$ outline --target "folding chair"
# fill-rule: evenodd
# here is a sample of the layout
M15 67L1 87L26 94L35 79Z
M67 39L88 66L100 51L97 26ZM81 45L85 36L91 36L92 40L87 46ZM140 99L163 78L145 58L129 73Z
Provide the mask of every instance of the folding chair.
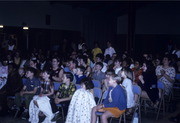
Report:
M172 92L173 96L172 94L173 99L176 99L174 100L179 99L180 99L180 74L176 74L175 81L173 85L173 94Z
M97 80L92 80L92 81L94 85L94 87L101 88L101 82Z
M76 90L81 88L81 85L79 84L75 84L76 88Z
M133 85L133 92L136 98L137 95L137 100L135 100L135 105L134 110L133 117L135 117L136 111L137 109L138 111L139 119L139 123L141 123L141 112L140 99L142 90L141 89L138 85Z
M99 88L95 87L93 90L94 95L96 103L99 104L100 101L102 96L102 90Z
M107 96L108 94L108 90L107 90L105 91L104 91L100 100L98 103L99 104L101 104Z
M54 84L54 90L57 91L58 91L59 87L60 87L61 83L57 82L53 82Z
M158 89L162 92L160 94L161 96L159 104L157 113L156 120L158 120L161 108L162 105L163 107L162 106L163 113L163 117L165 113L165 103L164 99L165 91L165 86L163 82L158 81Z

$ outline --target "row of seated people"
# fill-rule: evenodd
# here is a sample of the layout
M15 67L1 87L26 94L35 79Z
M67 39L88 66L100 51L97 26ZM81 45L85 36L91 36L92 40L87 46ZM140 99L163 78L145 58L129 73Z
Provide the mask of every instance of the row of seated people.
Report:
M155 67L150 60L145 60L142 66L134 64L134 66L128 62L128 60L122 60L117 57L113 62L112 66L108 65L103 62L103 54L96 54L96 60L95 64L91 66L88 62L88 57L84 56L80 56L75 59L72 59L67 62L66 66L60 66L60 61L57 57L52 59L50 70L46 70L46 73L50 72L50 80L60 82L64 81L64 75L68 72L72 73L73 77L72 83L76 84L80 84L82 79L88 77L92 77L92 79L98 80L102 83L102 87L103 91L108 90L109 86L109 76L114 74L113 70L119 77L123 78L122 84L127 92L127 108L133 107L134 103L134 96L132 90L132 83L140 85L143 90L144 90L142 96L145 97L150 98L152 102L152 106L155 107L158 105L159 96L157 86L157 80L161 81L165 84L166 96L171 91L174 80L175 74L175 69L170 66L171 59L167 56L164 57L162 61L163 65L159 65ZM34 84L30 85L31 81L39 81L39 79L33 79L29 77L29 74L35 74L34 70L26 69L26 78L30 79L25 79L23 84L25 85L20 93L16 95L15 103L19 106L21 102L19 98L23 95L29 94L28 95L25 100L26 104L26 109L29 109L30 102L35 94L39 94L41 92L36 88L40 88L40 84ZM37 70L39 76L45 81L43 77L44 72L40 72L40 71L37 67L37 60L31 59L29 62L29 66ZM51 102L58 103L67 101L67 99L63 100L55 98L55 100L51 99ZM50 94L45 96L49 96L54 94L53 90L50 90ZM24 68L20 68L20 74L23 73ZM6 84L8 87L12 87L10 82ZM9 72L13 74L16 72L12 70ZM33 104L37 105L36 101L33 101ZM12 82L13 80L9 75L8 79L11 79ZM66 97L70 100L72 97ZM60 91L60 99L62 95ZM8 92L12 91L10 88ZM127 113L131 112L130 109ZM9 65L9 69L12 67ZM63 88L67 89L67 86ZM113 68L109 70L106 69ZM64 106L67 107L69 106Z

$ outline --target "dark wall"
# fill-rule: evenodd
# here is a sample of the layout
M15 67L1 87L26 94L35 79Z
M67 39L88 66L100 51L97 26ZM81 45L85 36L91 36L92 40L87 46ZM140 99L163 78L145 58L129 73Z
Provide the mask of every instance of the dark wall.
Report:
M162 52L166 51L167 47L167 43L169 40L173 40L175 45L176 44L180 46L180 17L180 2L150 2L145 6L141 8L136 11L135 27L135 31L134 38L135 39L133 47L132 47L136 53L144 51L151 52ZM117 18L117 43L121 44L123 49L125 50L125 42L127 41L128 25L128 15L124 15Z
M13 27L7 26L2 30L1 34L3 33L5 34L5 38L4 35L1 35L1 39L2 39L6 38L4 39L8 40L8 36L14 34L12 35L16 35L17 39L18 50L19 49L25 51L26 49L27 43L27 35L28 33L29 45L29 50L31 50L34 48L40 48L45 50L52 49L52 47L55 45L59 45L60 47L63 45L61 45L64 38L66 38L70 44L72 41L77 42L80 40L81 32L79 31L71 31L63 30L47 29L31 28L27 31L25 31L21 28L23 27Z

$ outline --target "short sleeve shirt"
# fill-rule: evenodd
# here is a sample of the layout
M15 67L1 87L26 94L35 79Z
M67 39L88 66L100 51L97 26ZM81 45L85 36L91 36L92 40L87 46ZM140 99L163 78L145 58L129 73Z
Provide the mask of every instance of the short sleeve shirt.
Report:
M24 82L24 86L26 86L26 91L33 91L34 89L35 88L36 88L37 86L38 90L36 94L40 93L39 92L40 86L41 86L40 81L36 78L32 78L34 79L29 80L31 79L26 79Z
M65 83L61 84L61 86L59 88L58 92L60 93L58 97L59 98L66 98L72 96L76 90L76 86L72 83L70 83L69 87L66 88L66 84Z

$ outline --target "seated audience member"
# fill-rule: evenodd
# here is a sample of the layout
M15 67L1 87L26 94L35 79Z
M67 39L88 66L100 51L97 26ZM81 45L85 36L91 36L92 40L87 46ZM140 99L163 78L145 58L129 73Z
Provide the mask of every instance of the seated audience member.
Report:
M54 88L53 84L50 79L50 72L46 70L45 69L42 73L43 83L42 81L41 88L41 93L38 95L33 97L33 100L31 100L29 108L29 122L34 123L38 123L39 121L39 113L40 111L43 112L43 113L46 117L43 122L51 122L51 120L54 116L53 112L52 111L50 103L50 99L51 99L54 93Z
M17 67L19 67L21 62L21 60L20 53L17 51L16 51L13 58L14 61L13 61Z
M24 112L26 113L28 111L30 102L33 98L34 95L38 95L40 92L40 82L37 78L36 79L34 75L36 74L36 70L34 68L30 67L28 69L27 67L26 74L27 79L24 79L24 83L22 84L24 84L23 89L19 92L21 93L17 93L15 96L15 102L18 107L21 107L22 103L21 104L22 100L22 97L26 98L25 99L25 108L26 108Z
M72 73L68 72L66 72L64 73L63 82L60 86L55 98L55 103L57 104L61 103L59 104L62 104L65 116L67 115L67 113L70 101L76 89L76 86L72 83L73 79L73 77Z
M57 82L62 82L63 74L64 71L62 71L64 70L60 68L60 59L58 57L54 57L53 59L52 57L52 68L50 69L51 71L51 78L53 81L54 83L54 81Z
M68 113L66 120L66 123L90 123L91 121L91 112L92 108L96 105L95 102L92 92L92 90L94 87L94 86L90 78L84 78L83 80L82 78L81 84L82 88L77 90L74 94L71 100L69 108Z
M105 78L106 79L102 80L102 90L104 91L108 90L109 86L108 87L108 82L110 77L115 75L115 73L114 69L109 69L106 71Z
M21 76L16 69L16 65L14 64L9 64L8 67L8 71L9 75L8 73L7 86L7 95L10 96L14 96L16 92L17 93L20 92L22 90L23 86L22 80Z
M91 123L96 123L97 118L96 113L97 111L104 112L101 117L101 122L104 123L108 123L108 121L107 121L109 117L115 117L117 118L124 113L127 107L126 97L126 93L122 86L118 84L121 80L121 78L117 76L112 76L110 77L109 78L108 85L110 86L108 90L108 94L106 98L103 102L103 104L98 105L93 108L92 110L91 119Z
M76 84L80 84L81 80L87 76L84 75L85 69L83 66L78 66L75 73L76 83Z
M172 91L173 83L174 82L176 73L174 68L170 66L171 59L170 58L167 54L165 57L164 55L163 62L162 60L163 65L157 66L156 71L156 75L158 79L158 81L163 82L165 86L165 95L170 95L168 94Z
M153 106L157 106L158 102L157 101L159 97L158 93L157 84L157 78L155 72L155 68L152 63L151 61L145 61L143 64L142 68L143 72L142 75L139 76L139 79L142 84L142 91L143 89L141 96L145 98L149 98L152 102L151 106L152 105Z
M155 67L156 67L162 64L161 63L160 57L159 59L158 57L154 59L153 63Z
M109 40L107 43L107 47L109 48L105 49L104 55L105 57L108 53L109 54L111 58L113 54L116 53L116 52L112 46L111 42Z
M120 58L116 58L114 61L114 65L113 69L115 70L115 74L118 75L122 68L121 64L122 62Z
M99 62L97 62L94 67L93 73L92 74L92 78L93 80L97 80L101 82L102 82L103 79L105 79L105 73L104 73L101 71L103 67L103 63Z
M111 57L108 53L105 57L104 61L105 63L109 65L108 63L109 63L110 60L111 62Z
M102 51L99 47L99 43L98 42L94 42L95 47L93 48L95 49L92 49L93 60L95 61L95 58L97 54L102 53Z
M107 69L107 65L104 61L103 63L104 57L103 54L100 53L96 55L96 58L95 63L98 62L102 62L103 64L103 67L101 71L105 73Z
M132 81L132 72L130 68L123 68L121 71L121 76L123 79L122 86L125 88L127 96L127 109L128 107L127 115L131 113L132 110L130 109L135 105L134 92L133 94Z
M79 57L80 62L80 66L86 67L85 68L84 75L86 75L86 77L90 76L91 72L91 70L90 66L88 66L87 62L88 64L88 57L84 55Z
M122 67L125 68L130 68L131 63L131 59L129 58L125 58L122 63Z
M133 80L134 84L138 84L140 87L142 85L139 79L139 76L142 75L143 70L141 69L141 65L139 61L136 60L135 63L134 68L132 68L133 73L134 77L133 79L135 80Z
M47 59L44 54L41 54L39 57L39 66L40 70L49 70L51 65L49 61Z
M7 93L6 86L8 74L8 66L7 61L8 60L4 59L2 61L2 66L0 66L0 116L6 115L8 107L7 106L7 96L6 91Z

